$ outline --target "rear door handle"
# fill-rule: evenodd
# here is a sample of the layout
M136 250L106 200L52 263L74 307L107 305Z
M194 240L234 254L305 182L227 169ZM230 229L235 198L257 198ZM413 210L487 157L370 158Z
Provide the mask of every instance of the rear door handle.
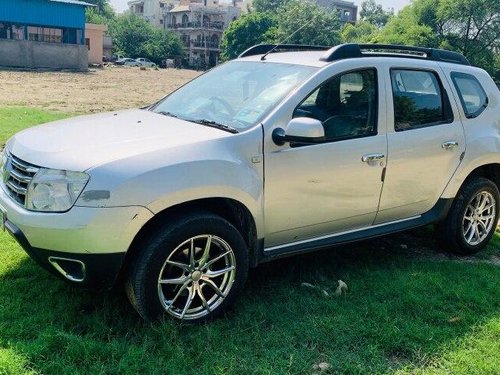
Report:
M447 141L443 143L442 144L442 148L446 150L450 150L458 146L458 142L456 141Z
M368 163L373 162L380 161L385 159L385 155L380 153L374 153L372 154L367 154L362 156L361 161L364 162Z

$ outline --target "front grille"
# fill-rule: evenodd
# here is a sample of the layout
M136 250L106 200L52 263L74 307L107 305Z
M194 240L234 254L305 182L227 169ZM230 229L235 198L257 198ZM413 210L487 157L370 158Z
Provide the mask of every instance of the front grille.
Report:
M18 203L25 206L26 202L26 197L28 186L36 173L38 172L39 168L21 160L13 155L9 155L7 158L7 162L4 167L5 169L4 174L4 183L7 189L7 193Z

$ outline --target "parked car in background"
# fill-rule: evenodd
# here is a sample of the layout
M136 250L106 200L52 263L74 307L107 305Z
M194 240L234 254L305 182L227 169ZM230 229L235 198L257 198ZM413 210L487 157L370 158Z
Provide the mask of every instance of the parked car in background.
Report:
M116 65L125 66L133 66L137 67L140 66L140 63L135 60L131 58L120 58L122 59L118 59L115 63Z
M160 66L162 68L174 68L176 67L174 59L165 59L161 61Z
M103 58L103 62L115 63L119 60L123 59L123 56L115 54L114 54L110 56L104 56Z
M137 66L146 67L156 67L156 64L148 59L146 58L138 58L134 60L140 65Z

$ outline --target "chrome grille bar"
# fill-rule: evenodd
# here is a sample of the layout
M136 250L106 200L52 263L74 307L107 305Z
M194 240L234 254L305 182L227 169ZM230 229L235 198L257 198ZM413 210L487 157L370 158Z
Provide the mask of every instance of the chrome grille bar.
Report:
M8 179L6 184L9 189L14 191L16 194L21 195L26 195L27 191L27 189L22 187L23 186L19 185L12 180Z
M10 172L10 177L11 177L20 183L27 184L32 181L32 176L23 175L15 169L12 169Z
M8 193L14 201L24 206L26 205L26 201L27 189L35 174L38 172L39 168L35 166L23 161L12 155L8 155L7 162L4 167L5 169L4 173L5 179L4 183Z
M11 160L13 167L19 170L28 174L33 175L37 172L38 172L39 168L36 167L25 163L13 156Z

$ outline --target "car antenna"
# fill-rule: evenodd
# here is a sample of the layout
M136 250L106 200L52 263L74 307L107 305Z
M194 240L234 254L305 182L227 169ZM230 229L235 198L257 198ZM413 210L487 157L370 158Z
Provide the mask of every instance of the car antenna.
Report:
M261 61L264 61L268 55L274 51L281 45L288 40L298 32L310 24L313 20L311 18L311 20L300 27L288 36L283 40L279 42L271 49L267 52L261 57Z

